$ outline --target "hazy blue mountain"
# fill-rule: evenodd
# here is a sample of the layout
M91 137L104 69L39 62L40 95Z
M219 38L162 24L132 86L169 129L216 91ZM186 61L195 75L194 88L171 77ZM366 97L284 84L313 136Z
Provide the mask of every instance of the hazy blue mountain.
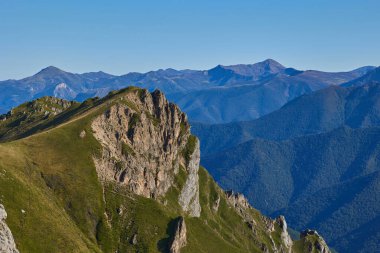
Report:
M145 73L129 73L125 75L115 76L102 72L93 72L81 74L75 74L63 71L55 67L45 68L35 75L19 80L8 80L0 82L0 113L4 113L21 103L47 95L54 96L65 99L81 101L93 96L104 97L109 91L133 85L151 90L160 89L172 100L180 105L183 110L188 114L190 120L211 123L221 123L242 120L254 119L276 110L289 101L303 94L332 85L337 85L357 78L369 71L370 67L363 68L347 72L333 73L314 71L302 71L291 68L287 68L271 59L253 64L225 66L219 65L209 70L186 70L162 69Z
M102 72L78 74L69 73L52 66L50 66L42 70L33 76L18 80L9 80L0 82L0 112L3 113L20 104L30 100L48 95L71 100L77 98L78 94L90 94L90 96L95 96L99 90L100 85L113 77L114 76ZM83 99L88 98L88 96L84 96Z
M380 128L373 128L353 129L345 127L325 133L300 137L285 141L279 141L256 139L246 142L214 155L203 157L203 164L224 188L242 192L246 195L251 203L267 214L273 215L283 213L288 217L289 225L297 229L306 226L315 228L322 233L330 244L343 252L357 252L360 247L366 252L374 252L370 246L363 247L363 236L367 235L365 246L375 244L379 238L379 231L372 222L379 222L380 206Z
M280 73L285 73L286 67L272 59L267 59L265 61L253 64L242 64L226 66L220 65L214 68L207 71L207 75L209 76L209 80L223 86L232 85L243 83L252 82L262 80L273 76Z
M338 252L377 252L380 239L380 204L380 170L367 175L361 176L318 191L309 196L298 199L287 208L278 212L286 215L287 219L295 228L299 228L300 224L307 224L312 227L316 228L325 236L331 238L330 242ZM310 210L312 215L306 214Z
M168 94L168 97L177 103L189 116L192 121L212 124L213 123L224 123L256 119L260 117L276 110L293 99L305 94L331 86L340 84L355 78L363 73L364 69L355 70L350 72L331 73L316 71L300 71L283 67L281 68L275 65L278 68L270 67L271 70L261 75L259 79L248 80L246 76L241 76L242 73L246 74L249 73L249 69L241 67L225 67L219 66L219 73L223 72L228 79L223 80L224 86L215 87L187 92L181 92L172 94ZM238 72L231 72L235 70Z
M366 74L358 78L346 83L342 84L343 87L358 86L364 85L370 83L380 84L380 67L373 69L372 70L370 66L369 69L371 71L367 71Z
M236 122L228 124L217 124L213 125L201 124L193 124L192 130L201 140L201 146L203 154L211 154L249 140L255 138L260 138L272 140L282 140L312 134L327 132L339 127L346 126L356 128L374 126L380 126L380 85L372 84L361 86L348 88L337 86L332 86L322 90L306 95L297 98L287 104L280 109L256 120L243 122Z

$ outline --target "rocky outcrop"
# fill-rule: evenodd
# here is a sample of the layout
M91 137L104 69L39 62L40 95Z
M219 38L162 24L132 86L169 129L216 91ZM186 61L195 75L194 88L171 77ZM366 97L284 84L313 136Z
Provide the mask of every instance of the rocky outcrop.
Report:
M217 212L219 210L220 200L220 196L218 195L216 200L214 202L212 206L212 210L215 212Z
M160 91L150 93L146 90L136 89L136 90L122 94L110 108L92 122L92 128L94 136L102 145L102 157L94 157L95 166L101 181L114 181L124 185L135 194L151 198L156 198L166 193L173 183L174 175L178 173L180 152L185 146L190 135L188 122L186 117L175 104L169 103Z
M200 146L198 138L194 138L195 145L192 153L190 156L187 166L187 171L188 175L184 186L180 194L179 199L179 203L183 210L193 217L199 217L201 212L201 207L199 201L199 178L198 173L200 162Z
M79 135L79 137L83 139L83 137L84 139L86 135L86 131L84 130L82 130Z
M28 102L17 107L11 110L6 114L0 115L0 120L5 121L14 118L18 116L23 116L25 121L27 118L29 121L38 115L56 115L62 112L77 102L72 101L68 101L63 99L53 97L46 96L41 98Z
M291 253L292 252L292 248L293 242L289 234L288 235L287 224L285 218L285 217L281 215L276 220L276 222L279 226L281 230L281 239L287 250L287 252Z
M250 227L254 230L254 226L256 223L252 216L248 210L252 208L248 202L248 201L244 195L239 193L236 193L230 190L231 191L225 191L226 197L229 204L234 207L234 208L237 212L249 226Z
M271 251L279 253L292 253L292 248L293 242L287 230L287 224L285 220L284 216L279 216L275 221L267 217L260 215L261 220L260 222L265 225L265 228L271 242ZM238 214L242 217L244 221L256 236L257 232L256 227L257 223L252 215L252 212L249 210L253 210L252 206L251 206L246 198L243 194L232 192L234 191L226 191L225 193L229 204L234 207ZM272 233L276 232L275 223L279 226L281 230L281 241L278 246L272 236ZM269 252L267 245L262 245L262 252Z
M255 227L257 223L251 214L249 210L252 209L246 198L243 194L233 192L232 190L228 190L230 191L225 191L225 194L228 202L236 211L243 219L243 220L248 226L252 231L255 235L256 233L256 229Z
M33 101L28 103L26 107L22 113L27 114L28 114L30 110L33 114L39 114L43 113L45 115L52 115L54 116L64 111L68 108L77 102L71 101L69 101L55 97L50 97L46 96Z
M300 238L304 243L304 252L313 253L311 252L324 253L331 253L331 252L323 238L314 230L310 230L308 229L306 230L301 232L300 237Z
M19 251L17 250L15 242L12 234L11 231L5 222L6 218L7 218L7 214L3 205L1 203L0 206L0 252L3 253L18 253Z
M180 217L178 220L177 227L176 225L176 230L170 249L170 253L180 253L181 248L183 248L187 243L187 233L185 221L183 217Z
M251 207L248 201L244 195L240 193L236 193L230 190L229 191L225 191L225 192L227 199L231 205L232 205L236 208L241 209L239 210L244 210Z

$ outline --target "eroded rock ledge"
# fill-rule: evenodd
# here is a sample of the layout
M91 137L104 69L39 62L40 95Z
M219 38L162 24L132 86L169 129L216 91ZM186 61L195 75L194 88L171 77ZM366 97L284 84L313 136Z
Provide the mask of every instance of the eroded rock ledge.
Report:
M0 206L0 252L3 253L19 253L19 252L16 247L16 245L12 234L11 231L7 225L5 221L7 217L7 214L3 205L1 203Z

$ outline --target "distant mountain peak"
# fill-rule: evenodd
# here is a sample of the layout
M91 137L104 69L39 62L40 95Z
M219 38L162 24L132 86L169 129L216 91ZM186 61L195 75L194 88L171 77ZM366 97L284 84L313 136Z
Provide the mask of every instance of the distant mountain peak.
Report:
M36 75L54 75L59 74L66 73L66 72L54 66L49 66L45 68L38 72Z
M283 65L276 61L272 59L266 59L264 61L252 64L241 64L224 66L222 65L218 65L214 68L211 70L217 70L232 71L236 74L247 77L252 77L253 80L255 80L275 74L282 72L287 68L283 66Z
M258 62L258 64L262 63L263 64L272 65L280 67L285 68L282 64L273 59L269 58L261 62Z
M287 68L280 63L274 60L269 58L269 59L264 60L264 61L253 64L251 65L253 66L260 67L258 66L263 67L268 70L274 71L275 72L279 72Z

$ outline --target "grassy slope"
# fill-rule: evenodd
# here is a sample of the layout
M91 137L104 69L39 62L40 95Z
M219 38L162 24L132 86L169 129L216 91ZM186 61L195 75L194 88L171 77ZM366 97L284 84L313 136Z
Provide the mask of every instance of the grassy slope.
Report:
M7 221L14 235L17 245L21 252L113 252L117 249L123 252L166 252L174 232L173 228L177 217L181 215L185 216L188 232L188 244L182 252L259 252L257 241L269 244L269 237L263 232L264 226L260 221L260 213L253 211L258 223L258 234L256 238L233 209L227 205L226 200L220 189L204 169L200 168L200 197L202 208L201 218L191 218L182 213L177 203L178 195L185 181L185 172L183 167L177 176L176 185L172 187L161 203L131 194L121 187L111 184L105 185L104 190L98 180L92 157L100 151L100 146L92 135L90 125L92 118L104 110L106 106L100 106L76 120L17 141L0 144L0 201L4 204L9 215ZM219 211L215 213L210 209L218 194L222 196ZM81 130L86 130L87 134L85 138L79 138ZM133 244L132 239L136 233L137 243ZM277 231L273 236L275 240L280 237ZM21 210L25 210L24 215Z

